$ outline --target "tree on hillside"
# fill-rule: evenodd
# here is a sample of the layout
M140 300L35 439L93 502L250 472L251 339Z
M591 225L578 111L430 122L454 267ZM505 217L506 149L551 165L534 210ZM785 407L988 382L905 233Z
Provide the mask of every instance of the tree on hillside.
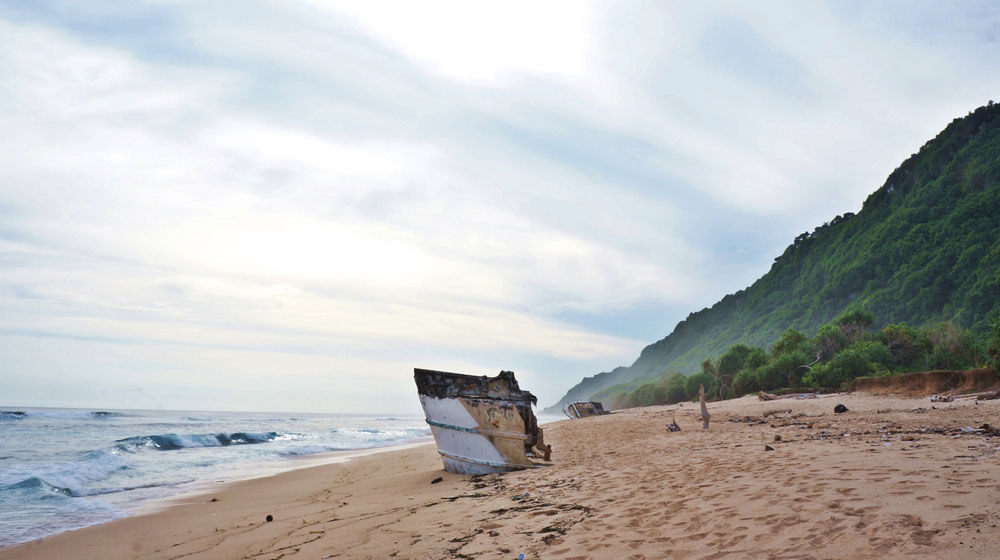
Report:
M931 351L931 343L926 334L903 323L886 325L878 334L877 339L884 344L889 351L896 366L906 368L923 360L925 355Z
M848 340L844 333L838 326L829 323L821 326L813 340L813 344L816 354L816 359L826 361L832 359L834 355L842 349L849 345Z
M846 349L856 351L870 363L877 374L887 374L894 361L892 354L886 346L881 341L865 340L860 340Z
M931 344L931 350L928 366L932 369L962 369L973 366L982 361L980 354L971 331L959 327L949 320L929 326L924 330Z
M788 354L800 351L807 352L810 348L809 339L803 334L789 327L773 345L770 353L772 358L784 354Z
M699 372L687 377L685 384L685 389L687 400L693 400L699 396L699 387L702 386L709 388L705 390L707 391L714 388L713 386L715 379L704 372Z
M797 387L800 383L800 376L811 369L811 365L816 362L809 360L809 355L800 350L779 355L771 360L762 370L761 381L765 388L790 387Z
M728 349L719 359L715 367L720 384L717 393L721 397L725 397L729 392L737 373L746 368L752 369L763 365L767 360L767 356L762 349L742 344L735 344Z
M743 358L731 382L732 390L729 396L740 396L748 392L763 389L762 370L768 363L768 355L763 349L756 347L747 347L743 345L736 345L731 347L730 351L736 350L735 354ZM726 367L734 367L737 363L732 359Z
M721 398L723 383L719 376L715 363L710 359L706 359L700 364L701 373L711 378L712 382L706 386L710 387L709 393L712 398Z
M865 336L867 330L874 322L874 317L872 313L862 310L855 310L846 313L838 317L835 322L846 338L848 346L853 344Z
M1000 319L995 319L991 324L989 341L987 351L991 365L995 372L1000 372Z
M762 371L754 369L741 369L733 379L732 387L733 397L739 397L754 392L766 389L767 388L763 381L762 375Z
M687 376L680 372L675 372L666 380L666 402L671 404L683 401L687 399L687 389L686 384L687 380Z
M867 360L862 353L852 348L848 348L840 352L831 360L827 363L821 364L814 368L806 377L811 385L832 388L839 388L852 379L873 374L875 370L873 364Z

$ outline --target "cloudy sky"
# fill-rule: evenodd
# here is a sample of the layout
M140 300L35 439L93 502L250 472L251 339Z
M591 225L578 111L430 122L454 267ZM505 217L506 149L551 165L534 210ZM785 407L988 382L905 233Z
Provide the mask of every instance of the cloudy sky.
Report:
M680 319L755 281L796 235L860 205L896 166L953 119L1000 96L1000 10L994 2L669 3L505 2L135 2L27 2L0 3L0 405L418 413L413 366L480 374L509 369L548 406L584 376L632 362L644 346L668 334Z

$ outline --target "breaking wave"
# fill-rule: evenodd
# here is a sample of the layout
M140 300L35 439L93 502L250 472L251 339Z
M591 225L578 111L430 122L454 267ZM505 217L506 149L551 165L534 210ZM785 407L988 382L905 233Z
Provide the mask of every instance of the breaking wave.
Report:
M125 417L126 415L117 412L105 411L91 411L90 416L94 418L110 418Z
M88 484L105 480L114 473L131 468L131 463L125 458L114 452L102 451L93 451L85 454L78 460L66 463L41 463L29 469L7 469L0 473L0 493L10 494L15 492L25 499L38 499L60 495L68 497L85 495L84 489Z
M151 449L163 451L191 448L217 447L235 445L257 444L270 442L281 436L276 432L263 432L259 433L247 432L232 433L200 434L188 435L168 434L145 436L137 436L116 440L119 449L130 452L142 449Z
M69 488L61 487L53 485L37 477L31 477L17 483L0 487L0 492L5 493L16 493L25 498L44 499L73 496L73 491Z
M0 420L15 420L29 418L71 419L79 419L83 420L117 418L126 417L129 415L118 412L96 410L98 411L31 411L31 412L12 410L4 410L0 412Z

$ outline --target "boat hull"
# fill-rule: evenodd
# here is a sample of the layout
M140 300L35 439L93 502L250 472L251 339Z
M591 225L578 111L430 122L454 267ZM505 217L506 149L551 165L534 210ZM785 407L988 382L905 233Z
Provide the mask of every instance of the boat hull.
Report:
M603 405L599 402L593 401L578 401L567 403L563 408L563 412L569 417L573 419L578 419L591 416L596 416L609 414L609 412L603 409Z
M420 400L446 471L463 474L483 474L529 468L536 466L527 456L533 446L542 446L542 435L531 409L534 398L531 394L518 388L511 372L503 372L495 378L469 376L431 370L414 369Z

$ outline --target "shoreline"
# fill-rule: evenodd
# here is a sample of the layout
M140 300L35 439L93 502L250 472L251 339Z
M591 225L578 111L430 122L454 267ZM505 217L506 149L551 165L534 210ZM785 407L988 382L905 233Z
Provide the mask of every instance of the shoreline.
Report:
M204 523L214 521L234 522L237 529L244 527L244 522L257 527L278 527L289 522L281 519L282 503L291 496L301 498L330 477L345 476L357 470L379 469L381 465L395 465L398 460L407 461L416 458L439 460L432 442L367 449L364 453L346 452L351 457L339 457L335 461L300 467L275 474L214 484L209 488L157 500L157 507L122 518L59 533L0 549L0 558L116 558L177 557L176 551L193 532L207 531ZM265 515L273 515L277 522L268 523ZM390 454L395 460L383 459ZM210 553L206 558L220 557Z
M0 419L5 437L0 438L0 544L0 548L168 507L173 501L213 490L219 484L269 475L313 465L335 462L389 447L432 441L423 418L368 414L237 413L143 410L47 409L16 407L21 413Z
M1000 479L1000 435L978 426L1000 426L1000 401L932 403L926 398L905 398L854 393L819 399L763 401L750 397L709 404L711 428L703 431L696 403L625 410L606 416L548 423L545 437L553 446L553 463L542 468L478 477L445 473L434 445L422 444L227 484L162 510L60 534L0 550L0 560L55 558L251 558L258 559L387 558L547 558L574 560L609 558L868 558L872 557L981 558L1000 548ZM676 418L683 431L668 433L665 425ZM832 413L839 402L849 407L847 414Z
M156 513L177 505L180 505L222 489L228 485L281 475L285 473L322 466L347 462L358 458L433 444L433 438L429 436L412 441L391 445L366 448L342 450L292 457L282 462L285 466L278 464L260 464L255 468L249 468L244 472L233 473L229 479L193 483L178 494L154 499L138 504L129 510L129 517Z

